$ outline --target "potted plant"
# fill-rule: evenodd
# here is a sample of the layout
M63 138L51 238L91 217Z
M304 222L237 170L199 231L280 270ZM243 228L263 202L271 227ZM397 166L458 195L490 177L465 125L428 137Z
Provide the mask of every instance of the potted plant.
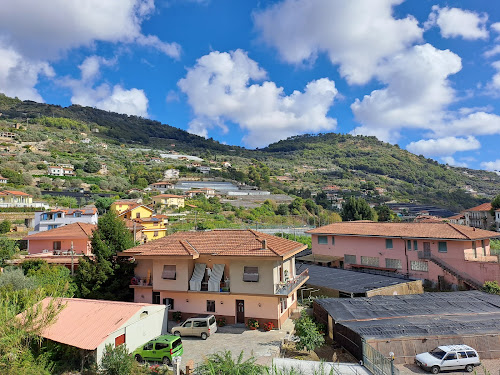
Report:
M268 322L263 325L264 332L265 331L270 331L270 330L274 329L274 324L272 322Z
M220 327L222 327L226 325L226 319L223 317L221 317L217 319L217 325Z
M247 327L251 330L257 330L255 329L259 328L259 324L257 320L252 318L249 318L247 322Z
M182 319L182 313L179 311L174 311L172 314L173 319L178 323L180 323Z

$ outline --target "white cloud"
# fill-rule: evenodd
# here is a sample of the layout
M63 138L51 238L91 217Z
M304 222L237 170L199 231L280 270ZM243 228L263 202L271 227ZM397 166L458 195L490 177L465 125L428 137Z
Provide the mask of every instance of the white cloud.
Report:
M404 0L284 0L262 11L254 13L254 21L265 42L277 49L284 60L290 63L301 63L314 60L319 53L327 53L332 63L340 65L340 73L351 84L363 84L370 80L382 60L401 51L415 42L421 40L423 30L418 27L418 21L411 16L397 20L393 16L393 7L400 4Z
M419 128L431 128L441 123L445 114L444 110L454 99L455 93L448 80L448 76L457 73L461 68L461 58L448 50L439 50L429 44L415 46L388 59L386 63L377 69L377 79L386 84L386 88L375 90L361 100L358 99L350 106L356 118L362 125L354 130L352 134L385 135L381 140L390 141L397 141L400 129L404 127Z
M59 57L64 52L72 48L83 46L91 46L95 41L135 43L151 46L174 58L178 57L178 45L161 42L156 36L142 34L141 23L155 11L154 0L74 0L70 1L62 0L48 0L42 1L20 0L4 2L0 16L0 35L7 37L13 47L23 55L29 57L43 59L51 59Z
M488 38L488 32L486 28L486 24L488 17L486 13L480 14L471 11L458 8L450 8L446 7L442 8L436 5L432 7L432 11L427 22L423 26L427 29L435 25L439 26L441 34L444 38L462 37L464 39L469 40L484 39Z
M500 54L500 45L496 45L491 49L487 51L483 54L486 58L489 58L497 55Z
M408 144L406 148L409 151L416 154L428 156L433 156L446 155L448 156L460 151L467 151L479 149L481 146L480 142L475 138L471 136L465 138L447 137L436 139L421 140Z
M476 135L489 135L500 134L500 116L494 114L483 112L474 112L464 117L460 117L455 119L450 119L449 121L438 126L433 129L433 133L438 136L446 136L451 134L455 136Z
M493 76L491 81L488 85L488 88L491 90L495 91L500 90L500 61L496 61L491 64L492 66L496 71L496 72Z
M481 163L481 167L482 167L487 170L494 171L500 171L500 159L498 159L494 161L484 162Z
M334 82L325 78L309 82L303 92L295 91L288 96L284 94L284 89L269 81L265 81L260 84L254 82L266 79L267 73L241 49L227 53L215 51L198 59L196 65L188 70L186 77L178 81L179 88L186 94L196 118L189 124L189 131L206 137L210 128L219 127L227 131L226 122L237 123L247 134L243 140L249 147L258 147L267 145L272 142L297 134L327 130L333 130L336 126L336 120L326 115L337 93Z
M43 100L35 87L38 82L39 75L43 75L47 77L54 77L54 71L48 63L42 61L26 59L12 48L0 45L0 92L12 97L16 96L23 100L32 100L42 102Z
M94 107L105 110L132 115L147 117L148 113L148 100L143 90L135 88L127 90L120 85L116 85L112 87L107 83L103 83L94 88L95 84L100 75L100 69L102 65L111 65L115 62L98 56L90 56L85 59L79 67L81 74L80 80L66 78L61 81L62 85L70 88L73 94L71 98L71 103L80 105Z
M468 167L468 164L465 162L459 162L456 160L451 156L446 156L448 157L442 157L441 160L446 164L457 167L464 167L464 168Z

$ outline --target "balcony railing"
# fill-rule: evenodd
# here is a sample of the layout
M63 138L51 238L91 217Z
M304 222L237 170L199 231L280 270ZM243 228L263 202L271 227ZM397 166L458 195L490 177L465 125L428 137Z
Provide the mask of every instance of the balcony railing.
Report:
M282 295L289 295L292 291L298 287L309 278L308 271L308 269L304 270L301 274L296 276L295 278L291 279L286 282L280 283L276 285L275 294Z

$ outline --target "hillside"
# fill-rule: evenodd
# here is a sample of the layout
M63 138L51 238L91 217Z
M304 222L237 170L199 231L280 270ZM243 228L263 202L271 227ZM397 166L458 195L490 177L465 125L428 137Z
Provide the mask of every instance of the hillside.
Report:
M28 124L29 130L15 130L19 141L44 143L45 154L43 158L30 154L30 167L26 155L2 156L2 162L19 162L26 172L39 161L72 163L82 169L78 176L97 186L100 182L103 190L137 186L141 177L150 183L160 179L167 166L183 167L186 163L170 162L163 165L150 165L132 166L131 163L170 151L200 156L213 163L227 161L232 164L232 168L218 172L213 175L258 185L279 192L285 191L308 198L311 193L318 193L324 185L336 185L353 195L362 195L375 203L394 199L400 201L413 201L441 206L456 212L460 210L483 202L500 192L500 177L490 172L451 167L401 149L397 146L379 141L374 137L355 136L332 133L325 134L296 136L270 145L266 149L250 150L240 147L223 145L216 141L193 135L174 127L140 117L124 115L76 105L67 107L17 100L0 95L0 119L5 126L18 122ZM91 173L83 173L83 164L92 157L108 164L109 175L105 177L93 177ZM93 145L81 145L82 134L92 134ZM105 150L94 147L99 140L111 146ZM286 176L288 181L279 181L269 176ZM477 197L467 193L465 189L477 191ZM145 154L140 148L147 148L151 151Z

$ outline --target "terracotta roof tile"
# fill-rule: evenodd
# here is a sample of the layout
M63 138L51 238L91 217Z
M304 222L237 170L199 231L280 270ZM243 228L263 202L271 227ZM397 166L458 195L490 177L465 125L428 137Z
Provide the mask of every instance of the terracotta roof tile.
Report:
M23 240L50 239L66 239L87 238L91 237L93 232L97 226L93 224L77 222L56 228L41 232L26 236Z
M387 237L422 238L450 239L455 240L475 240L496 237L500 237L500 233L470 227L456 224L446 223L392 223L370 222L347 222L335 223L310 230L306 233L317 234L330 234L360 236Z
M141 255L161 255L194 256L201 254L236 256L285 256L293 252L302 250L307 246L300 243L271 235L251 230L214 230L203 232L178 232L151 242L126 250L125 253ZM267 244L266 248L263 248L263 240L266 240Z
M475 207L470 208L464 211L489 211L493 208L492 207L491 203L484 203L480 205Z
M3 194L4 193L12 195L26 196L30 196L30 197L32 196L24 192L19 191L3 190Z

